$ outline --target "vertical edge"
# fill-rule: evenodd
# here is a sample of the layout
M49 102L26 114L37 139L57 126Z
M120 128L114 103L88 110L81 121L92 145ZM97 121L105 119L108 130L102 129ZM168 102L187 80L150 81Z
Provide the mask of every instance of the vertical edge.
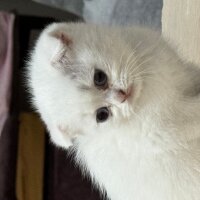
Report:
M45 130L43 125L39 118L36 114L30 113L22 113L20 114L19 137L18 148L17 169L16 192L18 200L43 200L43 176L44 172L45 138Z
M175 0L171 1L167 0L163 0L162 21L162 33L164 38L168 40L171 45L177 49L179 54L181 58L187 61L192 62L200 67L200 11L199 13L200 7L200 1L194 0Z

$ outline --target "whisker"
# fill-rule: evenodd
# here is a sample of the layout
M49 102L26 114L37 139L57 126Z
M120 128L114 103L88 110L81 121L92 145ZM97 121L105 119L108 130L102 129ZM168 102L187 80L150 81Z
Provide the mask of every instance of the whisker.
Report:
M124 66L128 66L130 61L131 61L131 58L135 55L135 51L132 51L126 61L126 65Z
M132 73L138 72L136 71L138 70L145 64L149 62L152 58L152 57L147 58L149 59L144 60L138 64L136 68L134 68L129 72Z
M141 41L140 41L135 45L134 50L136 51L143 42Z
M136 76L134 77L145 75L152 75L156 73L149 70L145 70L147 69L143 70L137 73L132 73L129 75L133 77Z

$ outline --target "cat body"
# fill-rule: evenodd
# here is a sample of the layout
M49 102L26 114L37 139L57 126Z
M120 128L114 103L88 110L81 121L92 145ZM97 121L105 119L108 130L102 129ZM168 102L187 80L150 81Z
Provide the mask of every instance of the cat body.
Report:
M136 27L128 28L100 27L95 25L58 23L48 26L42 33L37 42L28 65L28 74L30 90L33 96L33 103L47 126L52 140L57 145L67 149L68 147L75 152L75 158L84 173L89 173L93 182L112 200L200 200L200 148L199 144L200 132L200 78L200 71L191 65L182 62L174 52L158 34L148 29Z

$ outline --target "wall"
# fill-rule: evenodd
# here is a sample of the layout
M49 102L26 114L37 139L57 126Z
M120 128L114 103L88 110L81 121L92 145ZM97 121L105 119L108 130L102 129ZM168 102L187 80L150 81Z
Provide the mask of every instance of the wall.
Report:
M60 9L53 8L34 2L30 0L1 0L0 5L0 10L12 11L16 11L18 14L25 15L39 16L46 17L52 17L56 18L60 20L67 20L72 19L72 20L76 18L76 16L70 13L70 15L68 12L60 10Z
M186 60L194 63L200 67L200 0L174 0L172 1L168 0L164 0L162 15L162 30L163 36L169 40L172 45L176 47L181 57Z

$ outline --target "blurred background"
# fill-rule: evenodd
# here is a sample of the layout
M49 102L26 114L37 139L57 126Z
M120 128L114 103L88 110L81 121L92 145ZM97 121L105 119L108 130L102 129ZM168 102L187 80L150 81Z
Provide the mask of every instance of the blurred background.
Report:
M85 21L94 22L98 24L107 24L111 25L112 24L123 25L138 24L147 25L155 28L159 28L161 24L161 18L162 0L149 0L151 1L145 0L105 0L34 0L37 2L63 9L67 10L78 15L83 17Z
M1 0L0 3L0 200L96 200L101 199L99 194L87 178L83 178L78 168L71 157L67 155L67 152L55 147L50 141L43 124L30 105L27 91L26 90L24 78L26 60L28 59L28 53L42 29L48 24L57 21L79 21L92 22L97 24L118 25L145 25L160 30L161 26L161 20L162 0L77 0Z

